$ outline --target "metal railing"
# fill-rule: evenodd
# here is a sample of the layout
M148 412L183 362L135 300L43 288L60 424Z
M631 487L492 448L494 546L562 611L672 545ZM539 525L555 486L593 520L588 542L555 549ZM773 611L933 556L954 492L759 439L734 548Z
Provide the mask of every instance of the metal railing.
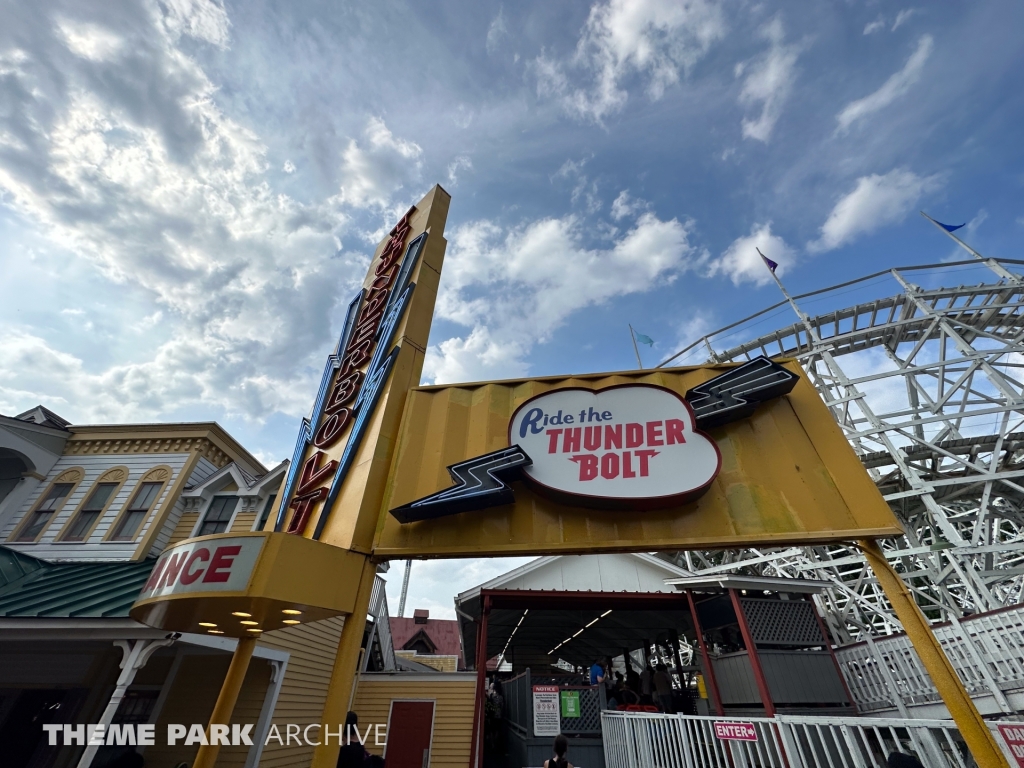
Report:
M973 616L956 622L934 626L934 632L968 691L985 714L1014 712L1024 704L1024 604L1010 608ZM864 713L898 710L905 714L922 705L941 705L941 698L906 635L901 634L837 648L836 657L859 711Z
M606 768L885 768L888 755L893 752L911 753L930 768L973 768L974 764L953 721L831 717L725 718L607 711L601 714Z

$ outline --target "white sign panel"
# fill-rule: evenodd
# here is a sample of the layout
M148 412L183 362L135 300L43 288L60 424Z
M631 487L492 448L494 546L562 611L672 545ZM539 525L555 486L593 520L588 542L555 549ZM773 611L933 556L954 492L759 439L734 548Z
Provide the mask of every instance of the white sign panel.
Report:
M533 687L533 699L534 733L536 737L551 736L557 736L560 732L560 713L559 694L560 690L558 686L544 686L538 685Z
M246 589L264 542L264 537L226 537L213 539L186 542L166 550L160 557L138 599L187 593L206 592L242 591Z
M526 478L547 491L577 497L577 503L598 506L656 507L684 503L701 495L716 477L722 464L719 450L710 438L696 430L693 412L687 401L673 391L653 385L628 384L595 391L576 388L559 389L531 398L518 408L510 421L509 444L521 446L533 461L524 471Z

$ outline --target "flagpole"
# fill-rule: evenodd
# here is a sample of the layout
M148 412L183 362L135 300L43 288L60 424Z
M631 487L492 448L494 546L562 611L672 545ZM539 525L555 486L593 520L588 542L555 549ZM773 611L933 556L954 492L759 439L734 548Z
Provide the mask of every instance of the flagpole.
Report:
M1001 277L1015 283L1020 283L1020 278L1007 270L1000 264L993 259L984 257L978 252L923 211L919 213L934 225L938 230L951 239L979 260L983 262L993 271Z
M768 260L760 250L756 246L755 249L761 258L776 284L791 307L800 319L810 335L816 341L821 341L816 330L811 323L810 317L803 312L785 288L773 269L769 265Z
M933 224L938 230L951 239L978 259L983 261L987 260L982 255L940 224L938 222L923 211L920 211L920 214Z
M634 348L638 363L638 366L642 371L643 367L642 362L639 353L635 337L635 332L632 328L631 324L629 324L630 334L631 332L631 338Z

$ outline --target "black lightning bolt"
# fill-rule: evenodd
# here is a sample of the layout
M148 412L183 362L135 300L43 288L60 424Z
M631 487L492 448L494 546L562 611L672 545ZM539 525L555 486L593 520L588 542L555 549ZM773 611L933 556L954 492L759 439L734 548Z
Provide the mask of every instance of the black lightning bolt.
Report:
M533 464L530 458L518 444L452 465L447 468L455 486L390 510L391 514L402 523L407 523L513 503L514 493L508 482L519 478L523 467Z
M760 403L789 393L798 381L798 376L766 357L762 356L728 371L689 390L685 397L693 408L699 430L711 428L751 415Z

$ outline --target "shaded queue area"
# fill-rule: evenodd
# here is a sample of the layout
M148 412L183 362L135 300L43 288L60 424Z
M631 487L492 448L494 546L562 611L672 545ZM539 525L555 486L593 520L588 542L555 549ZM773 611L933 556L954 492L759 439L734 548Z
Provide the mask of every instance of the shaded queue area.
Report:
M770 716L777 714L856 714L811 596L824 585L812 581L728 576L717 579L698 578L654 556L622 554L542 558L457 597L456 605L467 663L477 674L472 765L494 768L538 766L551 757L554 737L561 732L569 741L570 761L586 768L605 765L601 715L603 711L665 712L691 715Z

